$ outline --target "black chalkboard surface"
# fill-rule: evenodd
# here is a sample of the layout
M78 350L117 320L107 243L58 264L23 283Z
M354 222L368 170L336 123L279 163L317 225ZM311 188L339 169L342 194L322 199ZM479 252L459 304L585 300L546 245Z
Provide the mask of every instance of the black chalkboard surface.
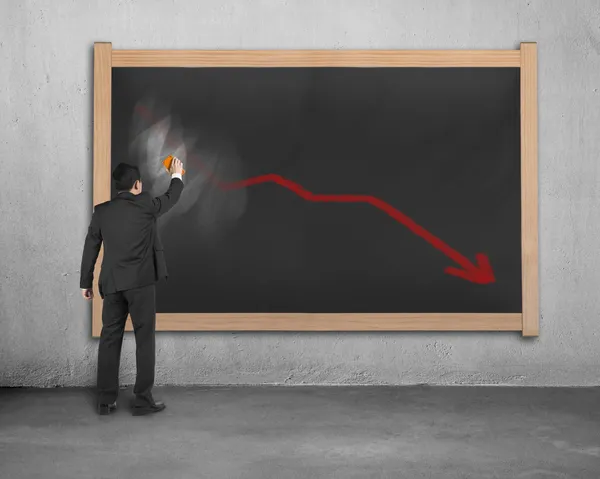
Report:
M139 68L112 69L112 168L121 160L140 165L144 188L159 195L170 180L160 161L172 153L184 160L186 187L179 204L159 221L170 277L157 288L157 311L175 313L266 312L373 313L451 312L506 313L521 312L520 68ZM461 261L476 265L467 271Z

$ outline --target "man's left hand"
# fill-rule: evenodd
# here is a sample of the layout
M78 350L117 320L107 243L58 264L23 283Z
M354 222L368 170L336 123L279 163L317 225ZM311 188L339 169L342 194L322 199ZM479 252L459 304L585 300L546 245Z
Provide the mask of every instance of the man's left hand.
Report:
M94 295L93 290L92 288L81 289L82 293L82 295L84 299L88 300L88 301L93 299Z

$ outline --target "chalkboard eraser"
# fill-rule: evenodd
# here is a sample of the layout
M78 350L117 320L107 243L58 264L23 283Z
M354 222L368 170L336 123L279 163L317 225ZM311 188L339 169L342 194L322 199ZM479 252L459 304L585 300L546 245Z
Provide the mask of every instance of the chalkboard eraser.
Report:
M173 160L173 155L168 155L163 162L163 164L167 170L168 172L170 168ZM185 174L185 169L182 169L182 175Z

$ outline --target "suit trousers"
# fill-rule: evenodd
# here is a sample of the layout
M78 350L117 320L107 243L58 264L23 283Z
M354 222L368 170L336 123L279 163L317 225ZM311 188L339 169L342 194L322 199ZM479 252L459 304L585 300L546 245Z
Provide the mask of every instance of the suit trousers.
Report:
M99 343L97 381L98 399L101 404L109 404L115 401L118 395L119 385L119 371L121 351L125 326L128 315L131 316L136 342L136 380L134 388L135 399L136 403L153 402L151 391L154 383L155 371L155 345L156 305L155 284L105 295L103 300L102 321L103 325Z

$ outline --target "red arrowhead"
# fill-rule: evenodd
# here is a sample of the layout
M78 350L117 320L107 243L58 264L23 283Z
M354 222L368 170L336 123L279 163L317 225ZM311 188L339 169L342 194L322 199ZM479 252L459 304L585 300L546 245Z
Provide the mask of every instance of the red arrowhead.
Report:
M454 267L447 267L444 272L478 284L487 284L495 282L495 277L488 258L485 254L480 253L476 255L477 266L467 260L461 263L462 269Z

